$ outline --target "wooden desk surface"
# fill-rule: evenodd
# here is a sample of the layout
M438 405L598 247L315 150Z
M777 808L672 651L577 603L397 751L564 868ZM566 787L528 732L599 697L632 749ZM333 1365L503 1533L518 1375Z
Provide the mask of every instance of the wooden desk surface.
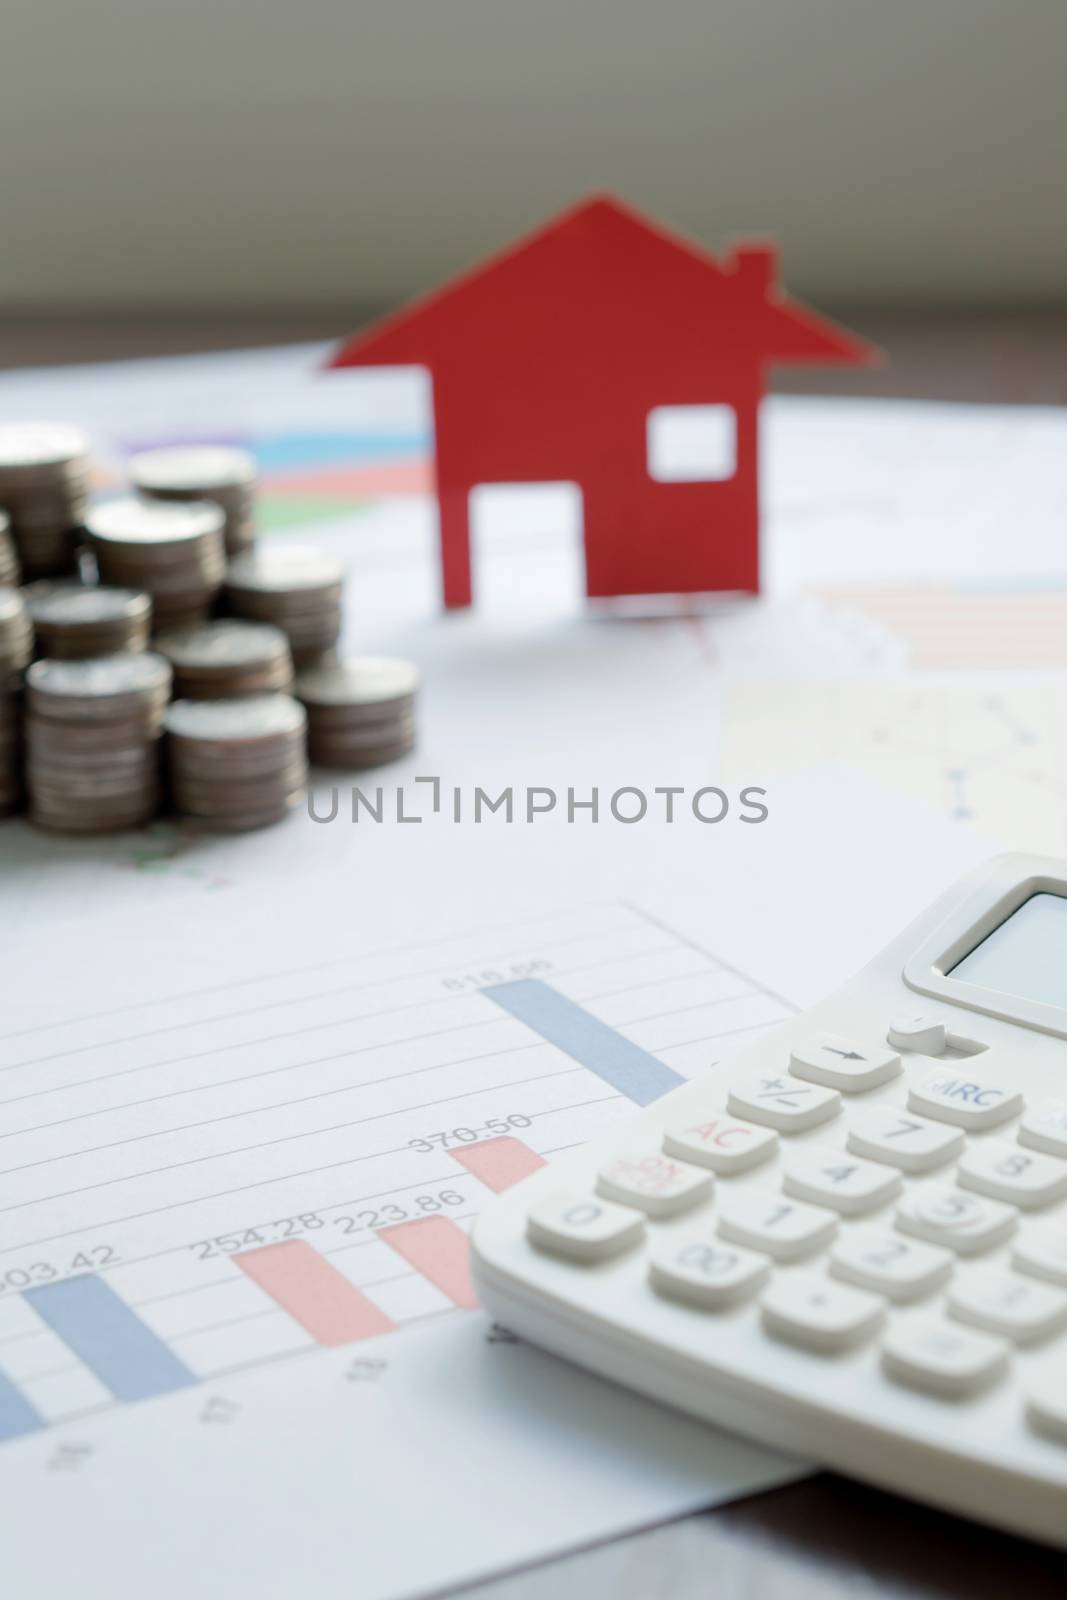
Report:
M810 1600L1057 1600L1067 1597L1067 1558L824 1473L797 1484L578 1553L465 1591L470 1600ZM1026 404L1067 404L1067 310L1024 315L837 309L837 314L892 355L891 365L870 372L783 373L779 391ZM321 312L175 318L129 317L0 318L0 368L245 347L340 336L363 320L357 312Z

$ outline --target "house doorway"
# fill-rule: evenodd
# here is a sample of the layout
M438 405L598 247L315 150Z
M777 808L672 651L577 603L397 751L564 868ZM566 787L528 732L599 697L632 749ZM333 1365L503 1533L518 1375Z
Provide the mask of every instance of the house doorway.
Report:
M585 586L582 489L576 482L480 484L471 491L469 506L475 607L499 614L507 611L546 615L576 614L583 609Z

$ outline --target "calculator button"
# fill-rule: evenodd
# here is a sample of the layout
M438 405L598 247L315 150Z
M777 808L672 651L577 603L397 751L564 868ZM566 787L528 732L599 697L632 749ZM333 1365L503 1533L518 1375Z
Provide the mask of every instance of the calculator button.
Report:
M1002 1374L1007 1364L1009 1347L1003 1341L986 1334L955 1327L936 1319L903 1317L891 1327L884 1340L882 1354L883 1367L889 1377L899 1382L947 1397L958 1398L981 1391Z
M1019 1142L1027 1147L1039 1150L1055 1156L1067 1157L1067 1101L1050 1099L1028 1108L1024 1113L1018 1134Z
M600 1172L597 1181L597 1192L605 1198L644 1211L651 1217L662 1218L681 1212L706 1199L711 1193L714 1181L710 1172L656 1152L612 1159Z
M888 1030L888 1043L896 1049L915 1052L930 1056L939 1056L944 1053L947 1043L946 1025L941 1021L927 1014L902 1014L893 1019Z
M716 1308L730 1304L753 1292L766 1281L771 1267L767 1257L734 1245L719 1243L695 1236L675 1234L657 1241L650 1252L649 1277L652 1286L660 1292L702 1308Z
M645 1232L645 1219L642 1214L584 1193L558 1196L534 1208L527 1218L527 1235L531 1242L548 1251L582 1262L600 1261L614 1256L638 1243Z
M830 1147L806 1146L793 1150L787 1160L783 1186L786 1193L847 1215L861 1214L888 1202L899 1194L902 1184L899 1172Z
M951 1273L954 1259L951 1252L939 1247L904 1238L897 1233L873 1227L856 1227L846 1230L836 1241L831 1252L830 1271L834 1276L884 1295L895 1302L913 1300L942 1286Z
M910 1109L971 1131L993 1127L1015 1115L1023 1108L1023 1098L1020 1092L984 1077L976 1076L964 1067L953 1065L936 1069L912 1083L909 1089L908 1104Z
M1040 1152L1026 1150L1005 1140L991 1139L973 1143L968 1147L959 1164L958 1181L965 1188L1029 1209L1041 1208L1067 1195L1067 1163Z
M1016 1225L1018 1213L1010 1206L946 1185L938 1184L914 1189L906 1195L897 1208L896 1227L904 1233L950 1248L959 1254L974 1254L1000 1243L1010 1235Z
M726 1174L742 1171L770 1158L778 1147L778 1134L773 1130L723 1114L686 1124L679 1124L667 1130L664 1137L664 1149L668 1154L709 1168L717 1173Z
M1067 1368L1062 1365L1049 1370L1032 1380L1027 1402L1026 1414L1028 1425L1038 1433L1067 1444Z
M773 1190L752 1188L723 1194L717 1231L723 1237L769 1255L776 1260L792 1260L811 1253L829 1243L837 1231L837 1218L833 1213L784 1198Z
M794 1046L791 1052L790 1073L805 1080L847 1092L858 1092L884 1084L900 1074L902 1068L899 1054L884 1047L870 1047L833 1034L819 1034L810 1040Z
M1012 1259L1014 1267L1030 1276L1067 1287L1067 1229L1055 1224L1032 1224L1025 1228L1013 1248Z
M803 1345L821 1353L832 1353L849 1348L874 1333L884 1319L886 1303L878 1296L852 1287L836 1284L815 1272L793 1272L779 1277L765 1293L762 1302L762 1319L766 1331L775 1337Z
M879 1105L856 1111L851 1116L847 1144L856 1153L888 1164L910 1173L927 1171L957 1157L965 1146L965 1137L961 1129L919 1118L889 1105Z
M1067 1324L1067 1294L1048 1286L997 1270L976 1270L961 1276L952 1287L948 1299L949 1313L958 1319L1024 1344L1049 1336Z
M835 1115L840 1105L840 1096L835 1089L802 1082L793 1076L768 1072L750 1074L729 1088L728 1102L730 1113L788 1133L802 1131L819 1124Z

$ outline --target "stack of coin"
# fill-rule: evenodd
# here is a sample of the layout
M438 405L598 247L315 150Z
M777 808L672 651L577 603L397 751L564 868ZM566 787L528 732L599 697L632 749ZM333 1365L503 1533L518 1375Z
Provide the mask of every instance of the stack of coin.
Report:
M147 648L151 619L151 602L146 594L128 589L83 585L71 580L39 580L22 591L33 622L38 653L53 658L72 659L114 654L126 651L139 652Z
M286 634L274 626L224 618L195 628L160 637L157 648L169 659L174 672L174 696L192 700L216 699L291 690L293 677L292 659Z
M237 557L227 568L225 592L229 611L249 619L273 623L287 633L294 661L299 665L309 663L334 647L340 634L343 567L338 561L312 548L301 546L265 546Z
M225 549L231 558L251 548L255 540L254 509L256 466L254 458L245 450L227 446L205 445L167 447L140 452L129 459L128 470L131 482L139 492L157 499L177 501L201 500L215 502L225 513Z
M5 511L0 510L0 586L16 585L20 582L21 571L16 548L10 530L10 519Z
M0 506L7 510L24 577L60 575L74 570L78 543L87 505L89 462L87 441L79 429L59 423L0 424Z
M250 830L282 820L302 799L307 782L306 715L297 701L281 693L236 699L207 701L178 700L172 703L165 716L172 795L177 810L221 831Z
M23 670L33 658L34 637L33 624L19 589L0 586L0 693L11 692L17 688Z
M33 654L33 628L19 590L0 586L0 815L5 815L16 809L21 797L21 691L22 673Z
M158 633L193 625L204 621L217 596L225 568L223 537L224 515L218 506L204 501L171 503L127 497L100 504L90 511L85 521L90 547L95 555L102 583L144 590L152 599L154 627Z
M21 709L19 693L6 689L0 691L0 816L8 815L18 809L22 794L21 767Z
M309 756L315 764L335 768L357 769L377 766L409 754L415 744L415 703L419 682L418 670L409 662L388 658L358 657L301 671L296 677L295 692L307 710Z
M129 653L76 661L39 660L27 671L26 770L31 819L42 827L69 833L96 833L139 826L157 813L161 800L159 749L162 719L172 685L169 664L159 655Z

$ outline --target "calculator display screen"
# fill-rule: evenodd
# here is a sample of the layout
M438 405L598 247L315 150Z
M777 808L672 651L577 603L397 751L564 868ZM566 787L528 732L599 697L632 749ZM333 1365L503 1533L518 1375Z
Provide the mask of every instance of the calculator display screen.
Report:
M1048 893L1037 893L1030 898L949 971L954 978L1010 996L1067 1009L1067 898Z

